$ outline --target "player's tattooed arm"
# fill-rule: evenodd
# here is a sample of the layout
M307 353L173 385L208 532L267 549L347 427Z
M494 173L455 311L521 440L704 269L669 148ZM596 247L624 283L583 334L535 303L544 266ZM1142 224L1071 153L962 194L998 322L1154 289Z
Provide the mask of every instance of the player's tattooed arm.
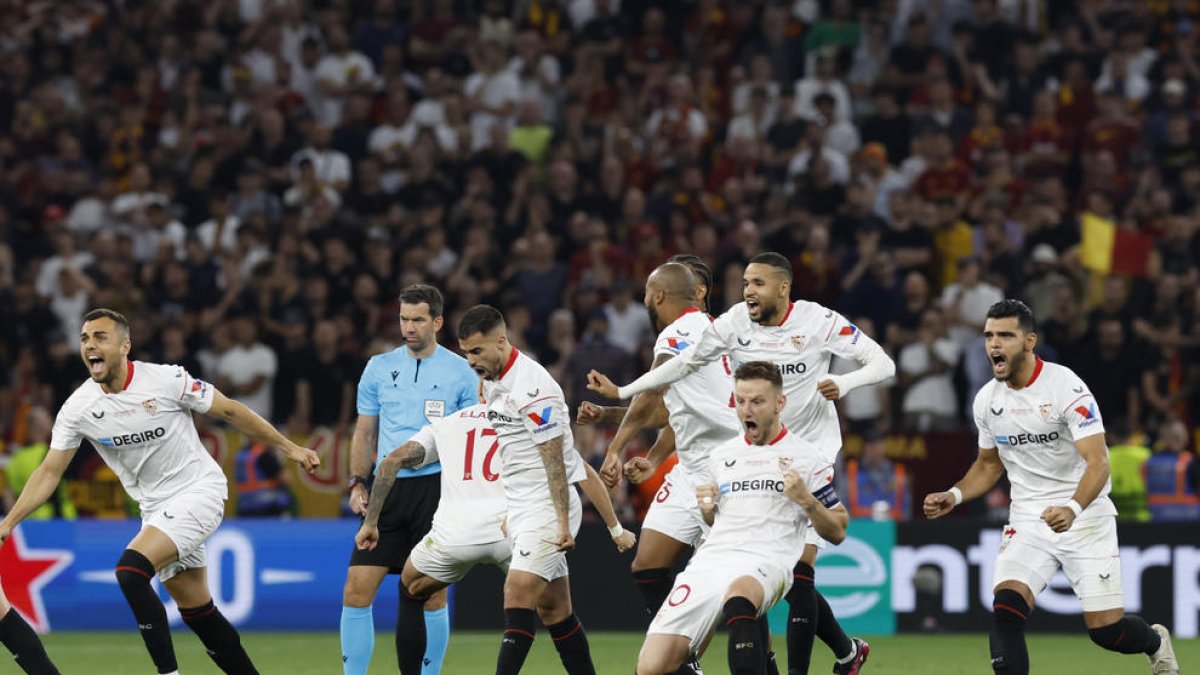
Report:
M559 525L558 539L555 543L559 550L569 550L574 547L574 539L570 532L568 507L569 501L568 485L563 454L564 437L560 436L537 445L547 475L548 487Z
M409 441L391 452L381 464L376 476L370 495L364 521L364 525L376 526L387 496L395 483L397 472L403 468L412 468L418 466L424 459L426 451L420 444L413 441Z

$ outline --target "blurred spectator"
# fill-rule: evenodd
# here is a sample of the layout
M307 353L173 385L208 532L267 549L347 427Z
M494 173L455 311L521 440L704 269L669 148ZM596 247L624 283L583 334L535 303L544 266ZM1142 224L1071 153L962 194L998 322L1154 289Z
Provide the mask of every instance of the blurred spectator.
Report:
M26 413L26 437L24 445L14 450L8 458L3 471L10 500L6 506L6 511L21 493L34 473L50 450L49 445L54 419L45 407L30 407ZM77 513L65 484L59 483L45 502L26 517L37 520L57 519L76 519Z
M1147 500L1151 519L1156 521L1200 520L1200 498L1188 478L1190 465L1195 462L1195 455L1189 451L1188 429L1181 421L1173 419L1165 422L1159 427L1158 438L1154 446L1154 453L1145 464Z
M326 427L334 430L339 436L348 431L353 407L355 387L361 366L359 362L340 351L338 329L334 321L324 320L316 323L312 330L312 346L299 361L303 370L296 379L295 400L295 409L288 423L289 430L305 433L316 427Z
M1137 437L1132 434L1125 419L1105 411L1106 421L1106 439L1109 450L1109 460L1111 476L1111 486L1110 497L1116 506L1119 520L1143 522L1151 519L1147 501L1146 464L1153 452L1136 441Z
M629 279L621 277L614 281L609 300L603 307L607 325L606 337L608 342L624 350L627 354L634 355L653 340L653 329L644 306L638 302L634 302Z
M286 474L282 463L276 455L276 450L260 442L252 442L241 448L234 458L234 473L237 495L235 514L240 517L273 517L287 514L293 510L294 500L285 485Z
M920 432L952 429L958 418L958 401L952 381L953 372L960 358L961 346L947 336L944 316L942 310L930 307L923 312L917 332L917 340L904 346L900 351L897 363L899 385L903 392L901 408L904 418L904 428Z
M886 458L886 441L879 431L866 433L860 456L845 459L845 488L850 516L857 518L872 518L876 520L907 520L911 513L911 489L905 467Z
M215 384L223 393L240 402L266 419L273 420L272 383L277 371L277 361L274 351L259 341L255 319L248 315L240 315L232 320L233 345L221 355L214 365Z

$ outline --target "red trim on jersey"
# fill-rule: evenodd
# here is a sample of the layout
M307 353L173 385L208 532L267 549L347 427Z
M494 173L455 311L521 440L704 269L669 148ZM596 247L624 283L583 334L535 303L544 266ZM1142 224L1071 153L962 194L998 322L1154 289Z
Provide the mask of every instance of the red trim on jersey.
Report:
M1039 376L1042 371L1044 365L1044 361L1040 357L1036 357L1036 361L1035 368L1031 377L1024 387L1032 386Z
M498 379L503 379L512 368L519 355L519 351L517 348L513 347L508 360L503 370Z
M134 376L134 363L130 360L127 359L127 377L123 386L122 391L127 390ZM107 396L110 392L105 387L101 386L101 389Z
M776 326L782 326L789 318L791 313L794 308L794 302L789 302L788 309L782 319Z

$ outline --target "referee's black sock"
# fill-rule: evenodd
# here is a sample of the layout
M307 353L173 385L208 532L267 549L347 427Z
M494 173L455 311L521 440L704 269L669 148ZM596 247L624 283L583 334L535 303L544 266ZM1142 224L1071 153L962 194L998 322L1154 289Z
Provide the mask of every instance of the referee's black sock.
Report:
M807 675L810 663L813 643L819 618L814 580L815 571L812 566L800 561L794 568L794 581L792 587L786 597L789 604L787 631L788 675Z
M149 560L142 554L131 549L126 549L119 560L116 569L116 577L120 588L132 610L145 645L159 673L172 673L178 669L164 605L149 583L156 573Z
M573 613L560 622L547 627L566 671L570 675L595 675L595 669L591 658L589 644L583 627L576 615Z
M632 574L636 585L644 600L648 616L653 617L659 610L672 589L675 575L671 568L651 568L635 571Z
M505 608L505 627L498 657L496 675L518 675L526 659L533 642L536 628L535 623L537 617L535 609L517 608Z
M181 617L199 638L204 645L209 656L224 673L235 675L259 675L241 643L239 633L211 601L202 606L193 608L180 608Z
M829 647L837 660L843 660L853 654L854 644L844 631L834 615L828 602L820 592L814 589L814 593L817 609L816 636Z
M1144 653L1151 655L1158 651L1161 644L1161 638L1145 620L1139 616L1127 614L1121 620L1109 625L1089 630L1089 637L1098 645L1108 650L1128 654Z
M412 595L402 586L400 592L399 608L395 639L396 652L401 675L421 675L426 649L426 629L424 609L427 598L420 598Z
M990 636L991 665L996 675L1028 675L1030 666L1024 632L1024 628L1030 609L1021 594L1013 590L1005 588L995 593L993 607L993 624Z
M728 630L728 664L731 675L761 675L764 669L766 652L766 646L763 642L761 629L758 623L757 610L750 600L741 596L735 596L726 601L723 607L723 617Z
M34 630L18 613L15 609L11 608L0 621L0 640L13 655L16 663L28 675L60 675L59 671L50 660L40 640Z

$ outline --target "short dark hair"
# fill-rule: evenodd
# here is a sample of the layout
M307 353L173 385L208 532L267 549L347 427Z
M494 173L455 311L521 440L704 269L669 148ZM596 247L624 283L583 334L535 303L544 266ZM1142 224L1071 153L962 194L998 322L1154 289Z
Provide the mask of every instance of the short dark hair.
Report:
M779 367L775 363L764 361L751 361L743 364L738 367L734 374L735 381L757 379L765 380L772 384L777 390L782 390L783 382Z
M399 300L402 304L416 305L424 303L429 306L431 318L437 318L443 316L444 302L442 294L437 288L426 284L413 284L400 291Z
M775 268L786 277L790 283L793 278L792 267L790 261L784 256L775 252L765 252L756 255L750 259L749 264L764 264Z
M668 262L679 263L687 266L705 287L706 293L702 300L702 309L707 311L708 307L708 300L714 289L714 284L713 273L711 269L701 258L693 254L677 254L668 259Z
M458 340L464 340L476 334L486 335L497 329L505 327L505 321L501 312L493 306L482 304L473 307L466 311L460 320L457 331Z
M1017 319L1020 328L1027 333L1036 333L1036 320L1032 311L1024 302L1011 298L1007 298L992 305L987 312L986 318L995 319L1012 317Z
M130 324L124 315L116 311L105 308L97 308L86 313L83 317L83 323L96 320L102 318L108 318L115 322L119 328L127 338L130 333Z

